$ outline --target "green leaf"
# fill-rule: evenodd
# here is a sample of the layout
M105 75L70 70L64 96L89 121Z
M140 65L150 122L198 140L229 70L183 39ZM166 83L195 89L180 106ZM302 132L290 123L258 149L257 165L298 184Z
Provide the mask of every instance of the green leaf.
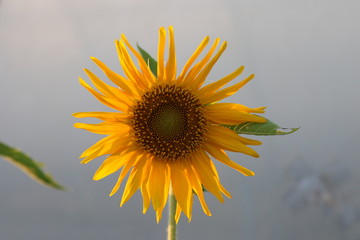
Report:
M147 64L154 75L157 76L157 61L147 52L143 49L137 44L137 47L140 53Z
M2 157L25 172L28 176L32 178L36 181L40 183L56 189L63 190L64 188L52 179L50 175L43 172L41 168L43 163L38 163L36 162L24 153L1 142L0 143L0 157Z
M268 136L275 135L285 135L290 134L298 130L300 128L282 128L273 122L267 119L267 121L263 123L247 122L237 125L221 125L228 128L234 131L239 134L260 135Z

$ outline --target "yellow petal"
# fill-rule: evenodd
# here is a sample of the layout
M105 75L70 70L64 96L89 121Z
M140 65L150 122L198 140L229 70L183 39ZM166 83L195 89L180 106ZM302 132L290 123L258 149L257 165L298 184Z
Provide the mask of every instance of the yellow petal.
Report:
M194 80L193 86L197 89L199 89L204 82L206 78L217 61L225 50L227 46L227 44L225 41L221 46L219 50L216 54L210 61L203 69L199 74Z
M164 63L164 56L166 35L166 31L164 27L161 27L159 30L158 50L157 57L158 61L157 62L157 77L160 83L164 81L165 74Z
M131 98L136 92L135 88L134 87L131 82L126 79L120 75L114 72L109 68L102 62L96 58L95 57L91 57L91 58L102 70L111 81L118 86L124 91L128 94L128 98Z
M181 215L182 210L181 209L178 203L177 203L176 207L175 218L175 222L178 223Z
M240 66L239 68L234 71L234 72L223 78L217 81L207 85L200 89L198 93L200 95L207 95L208 93L212 93L216 91L235 78L240 75L243 71L244 70L244 66Z
M109 98L113 98L115 100L119 101L124 104L128 106L134 104L132 103L134 102L130 101L129 96L119 89L109 85L104 82L100 79L93 73L89 70L88 69L84 69L85 72L88 76L96 88L105 96Z
M185 77L184 80L184 86L187 87L192 87L194 86L193 83L194 80L198 74L203 68L207 63L211 57L211 56L215 50L220 40L219 38L216 38L212 46L209 51L202 60L197 63L189 72Z
M131 198L135 192L139 189L142 184L144 179L143 177L144 167L145 167L147 162L146 160L147 156L143 155L135 165L130 174L124 190L120 205L121 206Z
M128 125L120 122L101 122L103 123L93 124L79 123L75 123L74 126L76 128L80 128L94 133L107 135L116 134L124 134L129 132L130 128Z
M194 190L198 197L200 203L205 214L209 216L211 216L211 213L206 203L203 192L203 188L200 181L199 180L191 166L190 166L186 168L186 170L188 173L188 177Z
M146 79L148 78L143 77L143 73L140 72L135 65L130 55L127 50L123 39L124 35L123 35L120 42L119 43L120 50L123 56L123 61L122 66L126 75L133 81L135 81L139 88L145 91L149 88L150 84L150 82Z
M148 184L150 196L151 198L153 207L157 214L161 212L165 205L168 197L169 191L170 178L169 167L166 163L155 160L152 163ZM162 216L157 216L160 217Z
M199 178L201 182L209 192L211 192L220 202L224 202L223 197L221 194L219 182L218 178L217 178L215 173L213 172L209 163L210 159L207 155L203 150L198 150L194 156L193 157L192 162L193 170Z
M224 127L212 125L211 124L208 128L207 137L208 135L209 142L214 144L220 148L222 149L231 151L235 152L239 152L255 157L259 157L259 155L254 150L244 144L251 145L259 145L262 143L259 141L253 140L242 137L238 135L233 131Z
M220 180L219 175L216 168L216 167L212 160L208 161L209 164L213 172L216 177L217 181L218 180L220 188L220 190L223 194L229 198L231 198L231 195L225 188L221 183Z
M205 147L205 150L216 159L224 164L225 164L234 169L240 172L246 176L254 176L255 174L254 172L244 167L239 165L231 160L226 153L222 150L208 143Z
M185 65L182 71L179 76L179 84L184 78L184 77L187 73L189 69L194 62L201 53L203 50L207 45L209 41L209 37L208 36L203 39L203 40L192 55L188 60Z
M201 100L203 104L207 104L219 101L234 94L235 93L248 82L253 79L255 75L253 74L242 81L241 81L241 82L234 85L226 88L222 90L210 94L206 96L201 98Z
M138 51L136 51L128 41L124 34L122 36L122 40L124 41L127 46L136 57L140 66L140 68L146 77L146 81L147 80L151 83L155 83L156 78L155 77L151 71L149 67L141 55L141 54L138 53Z
M81 163L85 164L97 157L107 154L112 154L116 152L123 151L128 148L131 141L131 140L132 139L127 136L112 135L107 137L106 137L96 143L81 154L80 158L84 158Z
M135 164L138 157L136 154L137 153L128 153L129 156L127 157L128 159L127 163L126 163L121 172L119 175L118 179L110 194L108 195L110 196L114 195L118 190L119 189L121 184L125 177L128 173L129 171L134 165Z
M99 168L98 168L93 177L93 180L97 181L117 171L125 165L129 160L132 156L132 154L124 154L126 155L118 154L113 154L104 160L104 161Z
M120 122L124 123L128 122L130 115L128 114L116 112L76 112L78 113L73 113L72 116L78 118L85 118L90 117L97 118L104 121L111 122Z
M127 105L116 100L117 99L107 97L102 95L90 87L83 79L79 78L79 80L80 84L84 87L99 101L105 105L106 105L112 108L123 112L127 111L128 107Z
M143 172L143 182L140 188L142 196L143 196L143 213L144 215L147 211L150 205L150 195L148 185L148 181L150 172L150 168L152 160L153 159L152 156L148 156L147 163L146 167L143 168L145 169Z
M228 103L214 103L216 104L207 105L205 108L208 119L215 123L222 124L227 124L234 125L239 124L245 122L259 122L261 123L266 122L266 119L262 117L251 114L248 113L242 110L239 110L242 108L236 104Z
M175 48L174 31L172 26L170 26L169 29L169 54L167 63L166 68L166 81L170 83L174 81L176 77L176 57Z
M179 204L181 208L187 217L190 218L191 214L192 200L192 189L190 186L189 180L185 174L184 166L175 162L170 164L171 178L172 189L177 201Z

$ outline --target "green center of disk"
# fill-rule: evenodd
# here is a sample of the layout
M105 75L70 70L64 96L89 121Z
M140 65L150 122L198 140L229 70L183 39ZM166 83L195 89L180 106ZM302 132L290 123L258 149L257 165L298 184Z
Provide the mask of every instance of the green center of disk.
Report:
M159 107L153 116L150 125L158 135L160 137L162 137L170 139L177 137L183 132L185 125L185 118L184 113L180 110L171 105L167 105Z

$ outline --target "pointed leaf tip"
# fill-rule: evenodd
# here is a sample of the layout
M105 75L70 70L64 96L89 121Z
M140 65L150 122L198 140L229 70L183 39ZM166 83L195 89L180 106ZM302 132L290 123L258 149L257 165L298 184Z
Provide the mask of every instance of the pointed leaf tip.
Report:
M43 164L36 162L31 158L24 153L17 149L9 146L1 142L0 143L0 156L7 160L14 165L20 168L25 173L30 177L36 181L47 186L60 190L65 190L65 188L59 184L54 180L52 178L49 174L45 173L41 168Z
M145 61L149 67L151 71L154 75L155 76L157 76L157 61L147 52L137 44L137 47L142 57Z
M287 135L295 132L300 128L282 128L278 125L266 118L266 122L262 123L251 122L247 122L237 125L222 125L234 131L238 134L259 135L266 136L283 135Z

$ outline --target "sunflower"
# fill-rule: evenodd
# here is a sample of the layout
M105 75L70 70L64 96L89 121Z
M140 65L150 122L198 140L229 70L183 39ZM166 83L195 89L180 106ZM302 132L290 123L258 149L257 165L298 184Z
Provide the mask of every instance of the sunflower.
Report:
M253 74L241 81L229 87L223 87L243 72L244 66L240 67L226 77L203 86L209 73L226 48L227 42L222 43L217 51L220 40L216 39L210 48L196 64L194 64L209 42L209 37L205 37L186 63L181 72L177 74L177 68L173 28L169 27L169 45L168 59L165 65L166 30L162 26L159 30L159 38L157 56L157 68L154 74L139 52L133 48L124 35L115 43L121 66L125 75L124 77L112 71L101 61L93 57L91 58L116 86L108 85L89 70L84 70L97 91L80 78L80 84L102 103L116 111L112 112L80 112L73 115L78 118L93 117L103 121L97 124L75 123L75 127L106 136L81 154L82 163L87 163L100 156L108 155L94 175L93 180L99 180L122 169L110 196L116 193L124 179L128 175L120 206L127 202L139 188L143 198L143 214L147 211L151 202L159 223L170 192L174 193L177 203L175 218L177 222L182 211L191 221L193 197L196 193L205 215L212 215L204 199L204 188L215 196L220 202L224 202L223 195L231 197L229 192L222 185L214 163L210 157L248 176L253 176L254 172L243 167L232 161L225 151L239 152L255 157L260 156L249 145L260 145L261 142L240 136L222 125L234 125L246 122L265 122L265 119L252 113L263 113L265 108L250 108L236 103L217 103L221 100L235 93L255 76ZM138 67L134 63L130 53L136 58Z

